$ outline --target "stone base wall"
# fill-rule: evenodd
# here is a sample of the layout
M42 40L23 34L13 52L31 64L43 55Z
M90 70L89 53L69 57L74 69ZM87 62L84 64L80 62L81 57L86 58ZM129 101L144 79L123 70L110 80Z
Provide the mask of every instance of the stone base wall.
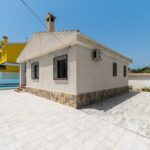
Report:
M25 91L38 96L46 98L52 100L61 104L67 105L72 107L77 108L77 96L75 95L63 93L52 92L44 90L31 88L26 87L25 90Z
M76 108L80 108L88 105L94 103L99 102L106 99L110 98L114 96L128 92L129 90L128 86L124 87L123 87L111 89L95 92L88 93L77 95L75 95L63 93L52 92L44 90L30 88L26 87L26 92L29 92L35 95L49 99L62 104L70 106Z
M125 93L129 92L129 88L130 87L127 86L123 87L111 89L101 91L89 93L83 94L78 95L77 98L77 108L79 108L89 105L93 103L97 103L103 100L105 100L112 97Z

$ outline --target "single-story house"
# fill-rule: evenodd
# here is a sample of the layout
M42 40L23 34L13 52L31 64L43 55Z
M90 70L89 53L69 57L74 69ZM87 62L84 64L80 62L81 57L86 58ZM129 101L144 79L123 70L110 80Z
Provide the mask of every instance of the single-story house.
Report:
M55 31L55 17L49 13L46 19L47 23L47 32L34 33L32 37L28 42L27 45L19 57L18 61L21 65L20 76L21 86L25 86L26 91L53 100L57 102L77 108L83 107L84 106L128 91L128 66L132 61L132 60L105 46L86 36L78 31Z

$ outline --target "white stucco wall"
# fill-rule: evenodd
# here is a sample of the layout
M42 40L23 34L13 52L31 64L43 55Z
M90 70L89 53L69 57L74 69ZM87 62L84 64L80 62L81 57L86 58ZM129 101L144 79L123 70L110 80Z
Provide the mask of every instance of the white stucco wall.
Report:
M27 62L27 73L26 71L27 77L26 86L29 87L51 91L63 93L75 94L79 94L97 91L103 90L120 87L128 86L128 77L123 77L123 66L128 64L116 57L117 58L112 58L106 54L103 53L103 60L99 62L96 62L92 60L92 49L84 46L78 45L77 45L70 48L57 51L33 60ZM69 55L68 56L68 80L66 81L57 81L53 79L53 58L59 56L63 55L65 54ZM32 80L31 77L31 63L39 61L40 71L40 76L39 80ZM113 62L117 62L118 66L118 73L117 77L113 77L112 74L112 64Z
M22 63L20 67L20 86L25 86L26 84L26 64L24 63Z
M86 93L90 92L103 90L120 87L128 86L128 77L124 77L123 74L123 66L126 65L128 66L129 65L118 58L112 58L107 55L104 53L102 54L103 60L98 62L93 61L91 55L92 57L92 50L93 49L89 48L78 46L77 55L78 56L77 63L77 93L79 94ZM113 62L117 62L118 68L118 73L117 77L113 77L113 72L112 70Z
M76 50L73 46L72 48L65 49L55 52L49 54L33 60L28 62L27 63L27 84L26 82L27 87L31 87L33 88L40 89L57 92L64 93L76 94ZM59 56L63 55L66 54L68 55L68 80L60 80L62 81L53 80L53 58ZM40 69L39 74L39 80L32 80L31 77L31 63L36 62L37 62L38 60Z
M134 90L135 89L141 89L145 87L146 87L150 88L150 76L148 77L139 76L135 77L129 77L129 86L132 86Z

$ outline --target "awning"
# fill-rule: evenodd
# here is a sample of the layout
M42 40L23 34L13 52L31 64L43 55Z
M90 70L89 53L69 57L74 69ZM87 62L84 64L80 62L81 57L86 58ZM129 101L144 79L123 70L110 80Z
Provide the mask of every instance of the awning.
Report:
M19 68L20 64L18 63L7 62L0 65L9 66L18 66Z

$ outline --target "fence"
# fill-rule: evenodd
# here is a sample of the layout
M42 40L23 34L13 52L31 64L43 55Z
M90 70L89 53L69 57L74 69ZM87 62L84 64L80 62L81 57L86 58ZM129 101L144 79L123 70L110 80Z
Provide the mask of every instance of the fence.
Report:
M20 76L19 78L19 73L9 72L0 72L0 87L12 87L19 86L19 82L21 82L19 80Z

